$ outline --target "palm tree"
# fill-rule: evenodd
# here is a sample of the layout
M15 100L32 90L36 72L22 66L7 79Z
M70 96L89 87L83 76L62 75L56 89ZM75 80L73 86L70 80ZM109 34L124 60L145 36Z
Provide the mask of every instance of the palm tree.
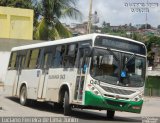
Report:
M19 8L23 8L32 9L33 7L32 2L33 4L33 0L26 0L28 1L20 0L0 0L0 6L6 6Z
M35 35L34 39L49 40L54 40L54 39L70 37L71 36L71 32L69 32L67 28L63 26L61 22L58 20L61 18L69 17L74 19L81 18L81 14L79 10L75 8L75 6L77 2L77 0L42 0L41 3L42 3L40 8L41 10L42 19L41 20L39 23L38 27L36 28Z

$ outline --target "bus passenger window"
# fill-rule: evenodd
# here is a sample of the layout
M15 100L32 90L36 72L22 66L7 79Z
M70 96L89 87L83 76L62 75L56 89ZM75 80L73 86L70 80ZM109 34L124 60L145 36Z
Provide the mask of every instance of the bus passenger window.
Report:
M63 54L65 50L66 49L62 46L57 46L56 49L55 57L54 60L53 67L61 67L62 66Z
M29 49L26 54L26 57L24 67L26 70L29 66L29 60L31 56L31 51Z
M73 68L75 64L76 56L78 49L78 45L74 44L71 44L67 46L67 50L65 58L65 64L66 62L65 67L72 68Z
M9 64L8 69L12 69L12 70L16 68L16 61L17 53L15 52L14 51L11 55L10 61Z
M21 67L21 69L24 69L25 64L25 60L26 56L22 56Z
M38 61L38 59L40 50L38 49L34 49L33 51L32 49L31 56L29 64L29 69L33 69L37 68L38 63L37 65Z
M49 69L51 67L52 57L52 53L47 53L45 54L44 55L43 64L43 68L45 68Z

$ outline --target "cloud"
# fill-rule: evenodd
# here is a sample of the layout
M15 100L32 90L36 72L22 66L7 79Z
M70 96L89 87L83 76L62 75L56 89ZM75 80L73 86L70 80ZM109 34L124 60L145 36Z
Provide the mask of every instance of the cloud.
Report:
M144 13L132 13L130 7L125 7L125 4L126 2L131 3L146 3L147 1L147 0L93 0L93 5L92 12L97 11L98 15L100 19L100 25L101 25L103 21L109 22L112 25L120 25L132 23L134 25L138 24L142 24L146 23L146 14ZM160 0L148 0L149 1L147 2L158 3L159 5L159 6L155 8L150 8L150 11L147 15L148 19L147 20L148 23L154 26L156 26L160 24L160 14L159 16L160 10ZM89 8L89 1L91 0L79 0L77 7L82 13L83 15L83 21L87 21L88 20ZM71 22L78 22L80 23L82 21L68 21ZM67 22L66 20L65 22Z

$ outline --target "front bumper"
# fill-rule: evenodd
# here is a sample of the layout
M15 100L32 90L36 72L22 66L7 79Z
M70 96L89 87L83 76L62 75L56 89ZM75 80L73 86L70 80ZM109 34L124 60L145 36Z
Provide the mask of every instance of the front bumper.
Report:
M89 91L85 91L85 96L84 105L86 106L90 106L102 108L102 109L107 110L107 109L114 110L123 111L127 112L140 113L142 108L143 102L143 100L141 100L137 102L125 100L113 99L100 96L96 95L93 93Z

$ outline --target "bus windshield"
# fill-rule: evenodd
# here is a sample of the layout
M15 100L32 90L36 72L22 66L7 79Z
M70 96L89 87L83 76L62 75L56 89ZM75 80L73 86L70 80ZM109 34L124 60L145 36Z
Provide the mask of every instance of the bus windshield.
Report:
M136 55L119 52L108 49L104 49L94 48L91 62L91 66L90 73L93 78L106 83L116 85L130 87L141 87L144 85L145 77L145 58L143 57L136 56Z

